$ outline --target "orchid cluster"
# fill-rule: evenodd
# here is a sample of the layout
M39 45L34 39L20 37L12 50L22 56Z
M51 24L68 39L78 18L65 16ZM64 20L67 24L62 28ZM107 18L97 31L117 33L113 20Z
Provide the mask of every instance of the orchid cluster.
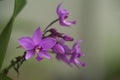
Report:
M31 58L35 55L36 55L36 60L39 61L43 60L44 58L49 59L51 59L52 58L50 54L50 53L54 53L56 56L57 60L60 60L66 63L71 66L72 66L72 64L76 66L77 67L79 67L79 65L85 66L85 63L80 61L79 58L82 56L84 56L84 53L82 52L79 44L81 43L81 40L79 40L74 43L72 48L69 47L66 43L66 42L71 41L71 43L74 39L74 38L70 36L60 32L55 28L50 28L52 24L58 21L59 21L60 25L64 27L69 27L74 24L76 24L76 23L75 19L74 21L69 21L68 18L69 14L68 10L61 8L61 2L57 7L56 12L58 16L58 19L57 19L52 22L42 31L40 27L37 28L33 34L33 36L31 37L22 37L18 39L18 41L21 47L22 46L25 50L26 54L25 55L25 59L27 60Z

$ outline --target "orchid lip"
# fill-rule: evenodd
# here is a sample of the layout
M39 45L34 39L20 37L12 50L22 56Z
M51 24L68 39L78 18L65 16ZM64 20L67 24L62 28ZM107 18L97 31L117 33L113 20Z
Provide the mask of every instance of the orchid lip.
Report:
M35 51L37 54L40 50L41 49L35 49Z
M40 52L41 48L40 47L36 47L35 50L36 53Z

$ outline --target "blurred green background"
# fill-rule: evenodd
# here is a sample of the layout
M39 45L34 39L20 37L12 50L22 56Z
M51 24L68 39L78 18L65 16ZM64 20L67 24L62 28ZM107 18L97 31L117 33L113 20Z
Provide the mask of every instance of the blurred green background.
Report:
M10 61L10 60L19 55L23 54L24 50L15 48L19 45L17 41L19 37L26 36L31 36L35 29L39 26L43 29L52 21L57 18L56 11L56 6L61 2L63 2L62 7L69 10L71 14L69 18L69 19L73 20L77 20L77 24L69 28L59 27L57 22L53 26L57 28L60 31L71 35L75 37L75 40L80 39L84 40L83 41L82 45L82 51L84 51L86 56L81 58L82 61L86 62L87 66L84 68L80 67L79 69L75 67L71 68L66 64L60 61L57 61L54 56L54 54L51 60L44 60L40 62L38 62L33 58L24 63L20 69L20 75L18 78L14 70L11 70L9 74L7 74L15 80L120 80L120 41L120 10L120 0L27 0L27 4L25 7L17 17L15 21L12 33L7 52L6 56L4 61L3 68L9 65ZM14 6L14 0L0 0L0 32L4 27L9 20L12 14Z

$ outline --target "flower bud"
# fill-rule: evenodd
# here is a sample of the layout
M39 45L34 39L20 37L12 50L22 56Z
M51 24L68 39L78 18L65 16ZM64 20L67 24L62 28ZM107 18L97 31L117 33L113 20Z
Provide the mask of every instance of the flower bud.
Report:
M56 33L58 31L54 28L51 28L50 31L52 33Z
M64 40L69 41L73 41L74 40L71 36L65 35L63 37Z

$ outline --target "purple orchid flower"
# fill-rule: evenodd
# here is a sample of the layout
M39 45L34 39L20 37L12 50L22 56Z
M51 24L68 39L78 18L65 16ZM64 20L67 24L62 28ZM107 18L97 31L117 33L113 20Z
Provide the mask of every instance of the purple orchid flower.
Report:
M42 30L41 32L40 28L41 27L37 28L32 37L33 38L27 37L23 37L18 40L20 44L26 51L25 59L27 60L35 55L36 52L37 54L36 60L39 61L43 59L44 58L50 59L52 57L48 54L48 50L52 48L56 43L56 40L53 38L42 38Z
M62 38L52 49L55 54L56 52L56 58L59 60L61 60L71 66L70 63L70 61L68 57L70 54L71 50L68 46L63 43L65 42Z
M65 26L69 26L73 24L77 24L76 23L75 19L74 21L68 21L67 19L69 15L69 12L65 9L61 8L61 4L63 3L61 3L57 6L57 10L56 11L59 18L60 25Z
M77 67L79 67L79 65L83 65L81 66L85 67L85 63L80 61L80 60L77 59L80 58L82 56L84 56L84 54L80 49L79 43L82 41L80 40L76 42L73 46L72 51L72 55L70 59L71 64L72 63Z
M68 56L71 52L71 49L65 44L65 40L64 39L60 39L62 40L58 41L58 43L52 48L53 52L61 54L68 54Z

